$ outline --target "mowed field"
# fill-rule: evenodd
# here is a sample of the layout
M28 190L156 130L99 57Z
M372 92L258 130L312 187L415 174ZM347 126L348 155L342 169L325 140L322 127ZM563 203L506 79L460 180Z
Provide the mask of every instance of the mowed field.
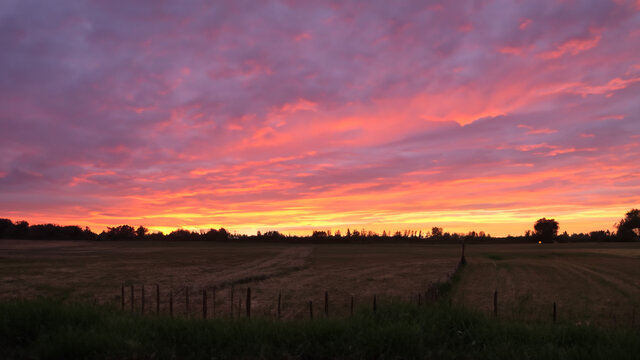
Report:
M126 308L130 309L129 285L134 284L136 312L141 308L141 284L145 285L145 312L155 313L155 284L160 285L162 313L168 313L168 292L173 291L175 315L185 314L185 287L190 288L190 315L196 317L202 314L202 289L208 289L208 316L227 317L232 310L231 295L233 287L233 311L236 316L243 311L246 288L252 288L252 315L275 317L278 295L282 293L282 318L303 318L309 316L308 302L313 300L315 317L323 316L325 291L329 292L330 316L348 315L352 295L357 305L370 307L374 293L380 303L391 300L416 302L417 295L424 292L431 282L443 281L454 269L459 259L459 244L232 244L197 242L70 242L1 240L0 245L0 296L4 298L48 296L120 306L121 286L126 285ZM640 323L640 244L501 244L467 245L467 264L453 290L452 304L493 313L493 290L498 290L499 317L527 321L551 321L553 301L557 303L558 320L585 323L624 324L633 322ZM215 312L212 296L216 287Z
M635 325L640 324L640 243L588 243L583 244L548 244L474 245L468 247L468 265L463 271L460 282L454 287L453 300L455 304L492 313L494 292L498 291L498 317L527 321L552 321L554 301L556 303L558 320L576 324Z
M276 316L278 295L282 296L282 318L300 318L309 316L308 302L313 301L315 316L323 316L325 291L329 293L330 316L349 314L352 295L356 305L371 305L374 293L380 302L398 299L406 301L424 291L430 283L442 280L453 271L459 259L459 246L438 245L390 244L293 245L289 244L233 244L198 242L83 242L17 241L0 241L0 292L2 297L21 297L52 296L70 300L92 301L120 305L122 283L126 285L126 308L130 309L130 285L134 285L134 309L141 311L141 284L145 285L145 312L154 312L156 308L156 283L161 289L161 312L168 313L168 292L173 291L174 314L185 314L186 288L190 288L190 316L202 316L202 289L208 289L208 316L229 316L232 310L231 301L233 287L233 311L236 316L243 311L247 286L252 289L252 313L256 316ZM216 287L215 314L212 298Z

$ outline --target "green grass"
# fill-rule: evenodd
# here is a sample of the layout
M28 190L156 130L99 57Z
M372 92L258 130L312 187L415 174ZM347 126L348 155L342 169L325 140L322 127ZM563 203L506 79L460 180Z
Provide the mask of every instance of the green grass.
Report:
M392 303L380 304L375 314L369 309L361 309L351 318L336 318L279 322L265 319L237 320L224 319L206 320L133 315L113 308L81 304L67 304L54 300L41 298L33 300L11 300L0 303L0 353L6 359L31 358L130 358L187 359L206 358L229 359L289 358L312 359L342 358L349 359L431 359L629 359L640 354L640 331L629 328L603 328L549 323L521 324L492 318L479 313L450 307L444 302L427 306Z

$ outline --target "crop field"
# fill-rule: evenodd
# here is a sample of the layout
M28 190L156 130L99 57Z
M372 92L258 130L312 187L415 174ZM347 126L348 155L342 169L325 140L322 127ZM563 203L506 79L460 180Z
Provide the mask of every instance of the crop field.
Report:
M156 308L155 284L159 285L161 298L160 311L168 314L168 293L172 290L175 315L184 314L186 306L185 287L190 287L190 316L201 316L203 288L208 290L208 317L229 317L232 310L236 317L242 310L246 288L252 287L252 315L266 317L275 317L278 295L282 293L282 318L303 318L309 316L308 302L313 301L315 317L324 316L324 293L329 293L330 317L348 315L352 295L357 306L370 306L374 293L380 301L397 300L416 303L418 293L423 293L430 283L444 280L454 269L460 257L460 245L454 244L240 244L193 242L71 242L2 240L0 244L0 296L5 299L45 296L120 306L121 286L125 285L126 309L131 309L129 285L134 285L134 310L141 310L141 284L145 285L145 312L154 313ZM500 317L526 321L551 321L552 305L556 301L559 321L613 324L640 323L640 244L592 244L488 244L467 246L467 265L453 288L451 304L492 313L494 290L498 290L498 312ZM212 296L216 287L215 304Z
M208 289L208 315L229 317L232 310L236 317L242 310L247 286L252 288L252 313L256 316L275 316L279 293L282 300L281 306L283 318L309 317L308 302L313 301L316 316L324 315L324 294L329 293L330 315L345 315L349 313L352 295L356 306L371 303L373 294L381 301L392 299L413 300L433 282L443 280L455 267L459 258L459 246L396 244L293 245L289 244L230 244L195 242L184 243L170 242L155 243L145 242L64 242L36 241L0 241L0 289L4 298L50 296L71 300L82 300L120 305L121 285L125 285L126 308L130 309L130 285L134 285L134 307L138 312L141 307L141 284L145 285L146 312L155 312L156 284L160 287L161 297L160 312L168 313L168 291L173 291L174 314L184 314L186 307L185 288L189 287L191 316L201 316L202 302L201 289ZM215 310L212 291L216 287Z
M589 243L584 244L550 244L474 245L468 247L468 265L463 271L460 282L454 287L453 300L457 305L493 313L494 290L498 291L498 317L529 321L552 321L554 301L556 303L558 320L579 324L627 325L640 323L640 243Z

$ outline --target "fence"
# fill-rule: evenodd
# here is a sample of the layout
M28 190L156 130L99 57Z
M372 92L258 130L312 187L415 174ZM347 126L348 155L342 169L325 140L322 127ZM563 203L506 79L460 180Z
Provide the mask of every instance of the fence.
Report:
M381 301L402 301L416 304L420 306L435 302L442 297L442 289L450 283L461 265L458 265L453 273L449 274L444 282L432 283L422 292L408 294L400 298L379 293L368 296L332 296L329 291L324 291L323 300L315 304L313 300L285 302L282 290L273 298L259 298L263 308L255 308L256 296L251 287L241 288L231 286L223 288L212 287L203 287L196 290L190 287L162 289L158 284L148 285L122 285L120 292L121 310L148 315L156 315L182 316L207 319L220 318L246 318L257 317L278 320L285 318L306 318L311 319L346 316L353 316L356 307L369 307L375 314ZM548 303L548 319L555 324L559 318L559 308L556 302ZM493 293L493 317L501 317L499 305L499 294L497 288ZM636 310L634 306L629 320L619 320L636 327ZM285 310L296 307L295 316L284 317Z
M253 305L257 296L251 292L251 287L237 288L233 285L219 288L215 286L205 286L195 290L188 286L177 288L161 289L160 284L146 285L142 284L136 285L131 284L127 286L123 284L120 290L120 301L121 309L143 314L196 317L200 317L204 319L222 317L229 318L252 317L252 310L256 316L256 310ZM352 295L345 298L331 297L329 291L324 291L323 312L315 314L325 317L329 317L333 307L339 304L348 309L348 315L352 316L357 305L362 306L369 303L373 311L377 310L378 302L383 298L390 300L398 297L374 293L369 299ZM444 281L440 282L430 283L424 291L408 294L402 299L420 305L438 300L441 296L441 289L452 281L454 276L464 264L463 257L454 270L445 277ZM263 317L282 319L285 308L288 304L283 301L282 291L273 299L261 299L263 303L267 303L257 315ZM308 318L313 319L314 315L314 307L313 300L309 300L306 304L308 308Z
M292 304L288 304L283 301L282 292L279 292L273 303L263 307L261 310L254 307L256 296L252 294L251 286L241 289L233 287L226 288L206 287L195 290L190 287L183 287L177 290L172 289L164 290L157 284L152 285L130 285L121 287L121 310L150 315L160 315L198 317L205 319L223 317L228 318L251 317L252 315L257 316L282 319L287 306L296 306ZM328 291L324 291L324 302L320 306L321 312L315 314L325 317L336 314L332 312L333 307L339 305L343 308L347 308L351 317L357 306L362 306L366 303L370 303L374 313L377 309L377 304L383 298L389 301L398 297L373 294L369 300L352 295L345 298L333 298ZM436 283L421 293L407 295L404 300L422 305L438 299L440 292L438 288L441 284ZM307 301L309 318L313 318L314 304L312 299ZM182 297L182 301L178 302L176 297ZM265 299L261 299L264 304Z

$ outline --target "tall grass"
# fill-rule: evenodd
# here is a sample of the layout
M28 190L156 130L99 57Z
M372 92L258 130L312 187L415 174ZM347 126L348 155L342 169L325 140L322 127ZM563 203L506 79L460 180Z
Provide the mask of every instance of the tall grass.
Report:
M239 320L222 319L208 320L144 316L122 312L116 309L85 304L67 304L51 299L0 302L0 352L3 358L143 358L176 359L216 358L220 359L261 358L320 359L334 358L357 359L391 358L422 359L428 358L445 359L463 358L480 359L629 359L640 355L640 331L629 328L606 329L565 324L521 324L493 319L478 313L450 307L444 303L422 306L398 303L380 304L375 314L369 309L359 309L352 318L338 318L286 321L281 322L263 319Z

